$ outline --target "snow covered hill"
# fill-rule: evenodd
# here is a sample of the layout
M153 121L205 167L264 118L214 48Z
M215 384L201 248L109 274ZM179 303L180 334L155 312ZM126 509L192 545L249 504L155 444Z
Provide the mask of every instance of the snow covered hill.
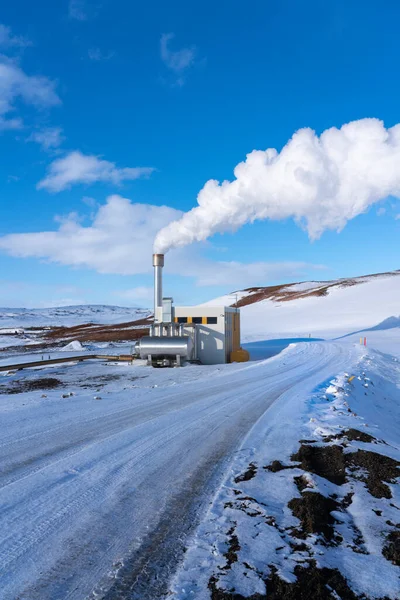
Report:
M234 305L237 297L237 306L241 308L242 338L247 341L268 339L282 337L311 337L334 338L364 331L374 328L374 336L381 328L395 330L400 342L400 270L387 273L332 281L315 281L241 290L213 300L205 304L225 304Z
M69 306L39 309L11 308L0 308L0 329L5 328L21 327L68 326L77 325L86 323L105 324L113 324L142 319L147 317L151 312L150 310L136 307L130 308L116 306L100 305L78 305L76 306Z

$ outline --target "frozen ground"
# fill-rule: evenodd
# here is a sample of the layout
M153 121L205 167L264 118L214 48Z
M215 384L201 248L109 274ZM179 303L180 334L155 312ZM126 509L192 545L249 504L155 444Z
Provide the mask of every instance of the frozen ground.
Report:
M243 337L250 340L307 335L340 338L336 341L295 344L270 360L242 365L190 366L179 369L149 369L140 360L133 365L93 361L0 374L0 600L154 600L164 598L208 600L291 600L303 597L311 600L399 599L400 496L398 478L400 415L399 390L400 330L398 276L379 280L380 297L365 299L365 290L378 295L375 279L358 286L334 289L331 296L303 298L289 302L262 301L242 308ZM24 332L11 335L18 326L18 314L4 323L0 346L8 347L10 338L15 347L1 353L1 365L38 359L34 343L22 353L17 344L27 345ZM71 345L38 352L52 358L84 353L115 354L130 352L130 344L85 342L82 349L78 338ZM112 308L109 318L124 320L119 309ZM67 313L65 324L75 324L77 317ZM77 322L89 320L83 306ZM366 335L367 349L358 343Z
M0 330L12 330L16 328L22 329L31 327L60 326L68 326L88 323L107 324L121 323L125 321L133 321L147 317L150 313L149 309L135 308L129 308L105 305L79 305L71 306L37 309L14 308L8 308L0 307Z
M183 563L171 586L172 596L177 599L217 600L310 599L398 599L400 595L400 487L399 483L400 469L400 367L395 357L353 346L358 355L350 355L348 362L334 367L335 378L329 377L309 394L300 389L289 389L257 422L243 442L210 508L191 541Z
M207 507L211 493L229 466L229 457L247 452L241 442L255 423L274 405L279 406L288 398L305 399L317 385L358 361L362 350L349 344L298 344L271 360L252 364L209 367L194 366L173 370L152 370L140 365L136 367L82 363L75 366L28 371L1 378L0 512L0 552L2 600L39 600L97 598L159 598L165 592L168 578L181 558L187 538ZM32 388L32 381L40 379L51 389Z
M241 307L242 336L244 341L253 341L286 337L309 337L332 339L377 326L390 317L400 317L400 271L368 277L361 277L350 280L327 282L307 282L300 284L285 286L269 298L260 300ZM205 304L225 305L235 303L235 293L212 301ZM238 301L251 297L250 291L237 292ZM303 294L296 297L297 291Z

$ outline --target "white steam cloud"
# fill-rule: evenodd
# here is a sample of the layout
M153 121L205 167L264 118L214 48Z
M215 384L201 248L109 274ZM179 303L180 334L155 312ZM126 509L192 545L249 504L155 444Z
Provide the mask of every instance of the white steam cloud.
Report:
M244 224L266 219L277 220L292 218L307 231L310 239L317 239L327 229L340 231L349 220L366 211L373 204L390 195L400 197L400 123L387 130L379 119L363 119L343 125L340 129L332 128L324 131L319 138L312 129L307 128L297 131L280 152L272 148L262 151L252 151L245 160L234 168L235 181L220 182L210 179L200 192L197 199L198 205L180 218L159 231L155 239L155 252L164 253L173 248L204 240L213 234L234 231Z

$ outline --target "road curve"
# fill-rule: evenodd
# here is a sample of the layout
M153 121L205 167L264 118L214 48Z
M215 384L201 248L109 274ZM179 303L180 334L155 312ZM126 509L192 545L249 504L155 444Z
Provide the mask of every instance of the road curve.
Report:
M274 359L241 367L233 366L211 371L196 381L164 387L129 390L116 389L97 403L89 393L74 396L67 402L19 403L14 410L4 401L0 405L0 587L2 600L81 600L85 598L157 600L166 594L168 580L182 557L186 539L198 522L229 465L229 460L253 425L284 392L299 385L310 391L318 384L348 366L352 359L352 348L341 344L307 343L292 347Z

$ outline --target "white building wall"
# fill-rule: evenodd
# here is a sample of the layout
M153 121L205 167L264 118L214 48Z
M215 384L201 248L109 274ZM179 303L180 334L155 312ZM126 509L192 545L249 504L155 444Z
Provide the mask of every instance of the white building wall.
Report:
M186 317L196 324L197 338L197 358L204 364L221 364L229 362L229 358L232 347L232 319L227 318L228 313L237 312L236 310L229 307L219 306L201 306L199 307L187 306L174 307L174 311L175 321ZM192 329L190 326L185 328L185 333L190 335ZM205 322L210 316L211 320L216 319L216 323ZM195 322L200 319L203 322Z

